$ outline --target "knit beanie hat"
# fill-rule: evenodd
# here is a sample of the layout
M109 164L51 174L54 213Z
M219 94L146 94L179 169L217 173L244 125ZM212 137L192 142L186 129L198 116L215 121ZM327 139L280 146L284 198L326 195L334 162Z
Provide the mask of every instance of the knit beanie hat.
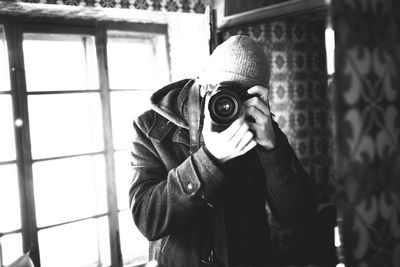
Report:
M253 39L247 36L240 35L236 35L229 38L215 49L206 62L205 68L199 76L198 82L203 85L211 84L215 84L226 81L236 82L244 86L251 87L255 85L259 85L268 87L270 73L269 62L261 46Z

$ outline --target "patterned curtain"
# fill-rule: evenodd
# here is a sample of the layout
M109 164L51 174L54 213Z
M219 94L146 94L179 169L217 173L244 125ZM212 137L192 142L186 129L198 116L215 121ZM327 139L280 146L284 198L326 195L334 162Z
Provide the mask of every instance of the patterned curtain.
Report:
M339 185L338 192L338 201L343 219L342 225L344 252L346 266L352 267L385 266L395 267L400 265L400 109L400 1L372 0L332 0L334 29L336 33L336 69L335 110L337 137L337 169Z
M258 41L263 47L270 60L271 69L270 92L270 103L272 112L276 115L276 119L279 125L288 137L289 141L310 175L315 179L318 189L320 203L335 203L335 183L332 169L333 165L332 153L332 116L331 97L332 93L328 84L324 35L326 15L324 10L303 15L274 21L259 22L254 24L232 28L222 32L222 39L224 40L233 35L238 34L248 35Z

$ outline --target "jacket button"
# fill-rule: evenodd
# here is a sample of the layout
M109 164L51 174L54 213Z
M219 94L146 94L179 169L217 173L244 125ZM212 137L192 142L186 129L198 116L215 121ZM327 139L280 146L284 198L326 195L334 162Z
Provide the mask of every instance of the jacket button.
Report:
M190 182L187 186L188 189L191 190L193 189L193 184L191 183Z

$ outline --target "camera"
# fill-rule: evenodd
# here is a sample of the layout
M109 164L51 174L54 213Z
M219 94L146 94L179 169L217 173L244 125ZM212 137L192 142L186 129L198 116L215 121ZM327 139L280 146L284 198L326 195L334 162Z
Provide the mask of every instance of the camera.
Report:
M236 120L240 115L242 107L242 103L255 96L247 93L247 88L234 83L228 82L223 82L218 85L217 88L212 91L211 90L211 94L208 106L210 116L212 120L212 131L220 132L224 130Z

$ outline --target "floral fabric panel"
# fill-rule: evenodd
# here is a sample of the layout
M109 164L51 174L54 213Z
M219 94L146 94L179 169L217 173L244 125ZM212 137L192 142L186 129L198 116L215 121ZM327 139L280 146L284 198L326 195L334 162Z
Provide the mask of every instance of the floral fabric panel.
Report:
M398 1L352 0L335 0L333 4L334 27L336 32L336 61L337 87L335 93L335 100L337 123L337 150L339 183L338 198L343 219L342 226L345 262L347 266L400 266L400 143L400 25L399 21L400 7Z

